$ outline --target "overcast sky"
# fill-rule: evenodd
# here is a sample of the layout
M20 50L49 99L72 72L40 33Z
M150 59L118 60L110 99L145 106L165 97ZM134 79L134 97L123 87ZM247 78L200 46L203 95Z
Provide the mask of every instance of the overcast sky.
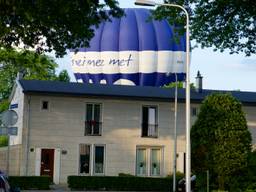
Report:
M191 61L191 82L194 82L197 71L200 70L203 77L203 87L207 89L226 90L231 90L252 91L256 92L256 56L246 57L242 54L229 55L228 50L223 53L215 52L211 49L203 49L197 48L192 50ZM59 66L59 70L67 69L74 80L71 70L70 63L70 56L68 55L61 59L57 59ZM123 8L136 7L133 0L119 0L120 6Z

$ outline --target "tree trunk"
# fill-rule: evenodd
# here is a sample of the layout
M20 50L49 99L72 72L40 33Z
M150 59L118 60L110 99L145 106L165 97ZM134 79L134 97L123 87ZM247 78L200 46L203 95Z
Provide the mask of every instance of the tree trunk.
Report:
M219 190L223 190L224 192L225 188L225 182L224 177L225 179L224 175L219 175L218 178L218 184L219 188L218 186Z

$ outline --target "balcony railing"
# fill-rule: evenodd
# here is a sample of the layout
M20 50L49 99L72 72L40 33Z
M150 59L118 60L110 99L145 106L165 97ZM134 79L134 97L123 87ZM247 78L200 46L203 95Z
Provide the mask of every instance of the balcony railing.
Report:
M150 137L157 138L158 136L158 124L152 124L142 123L142 137Z
M93 136L101 136L102 134L102 122L99 122L92 120L88 121L85 121L85 135L88 136L88 135Z

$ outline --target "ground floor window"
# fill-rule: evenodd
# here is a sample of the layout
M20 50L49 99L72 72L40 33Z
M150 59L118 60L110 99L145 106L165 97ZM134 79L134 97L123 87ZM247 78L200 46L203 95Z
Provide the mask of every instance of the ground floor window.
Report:
M89 174L90 172L90 155L91 157L90 150L91 146L86 144L80 144L80 173L81 173Z
M161 157L161 151L158 147L158 149L151 149L151 153L149 154L151 154L150 159L151 157L151 164L150 168L151 172L150 170L152 176L156 176L160 175L160 171Z
M94 151L95 156L94 163L94 174L104 174L104 153L105 149L104 151L104 146L95 146Z
M100 175L104 174L105 166L105 146L103 145L98 145L84 144L80 144L79 147L79 173L82 174L86 174L90 175L92 173L96 175L96 174L100 174Z
M137 175L146 175L146 171L147 167L146 168L147 163L146 150L145 148L138 148L137 151L137 164L136 168L137 172Z
M159 176L161 175L161 171L163 160L163 152L162 147L137 147L136 156L136 175L141 176Z

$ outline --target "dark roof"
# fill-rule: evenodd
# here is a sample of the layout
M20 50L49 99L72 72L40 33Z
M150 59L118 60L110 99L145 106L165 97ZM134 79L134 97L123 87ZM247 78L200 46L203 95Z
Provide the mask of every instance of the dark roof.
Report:
M25 80L20 80L19 82L23 89L23 92L29 94L36 94L59 95L71 96L94 97L116 98L123 99L151 100L162 101L169 101L174 99L175 95L175 90L172 88L146 87L139 86L117 85L92 84L78 83L70 83L54 81ZM208 90L204 89L201 94L195 91L196 90L191 90L191 102L199 103L208 95L215 92L220 93L230 93L236 98L245 104L252 105L256 105L256 92L229 91L212 90ZM178 95L179 101L185 101L185 89L178 89Z

